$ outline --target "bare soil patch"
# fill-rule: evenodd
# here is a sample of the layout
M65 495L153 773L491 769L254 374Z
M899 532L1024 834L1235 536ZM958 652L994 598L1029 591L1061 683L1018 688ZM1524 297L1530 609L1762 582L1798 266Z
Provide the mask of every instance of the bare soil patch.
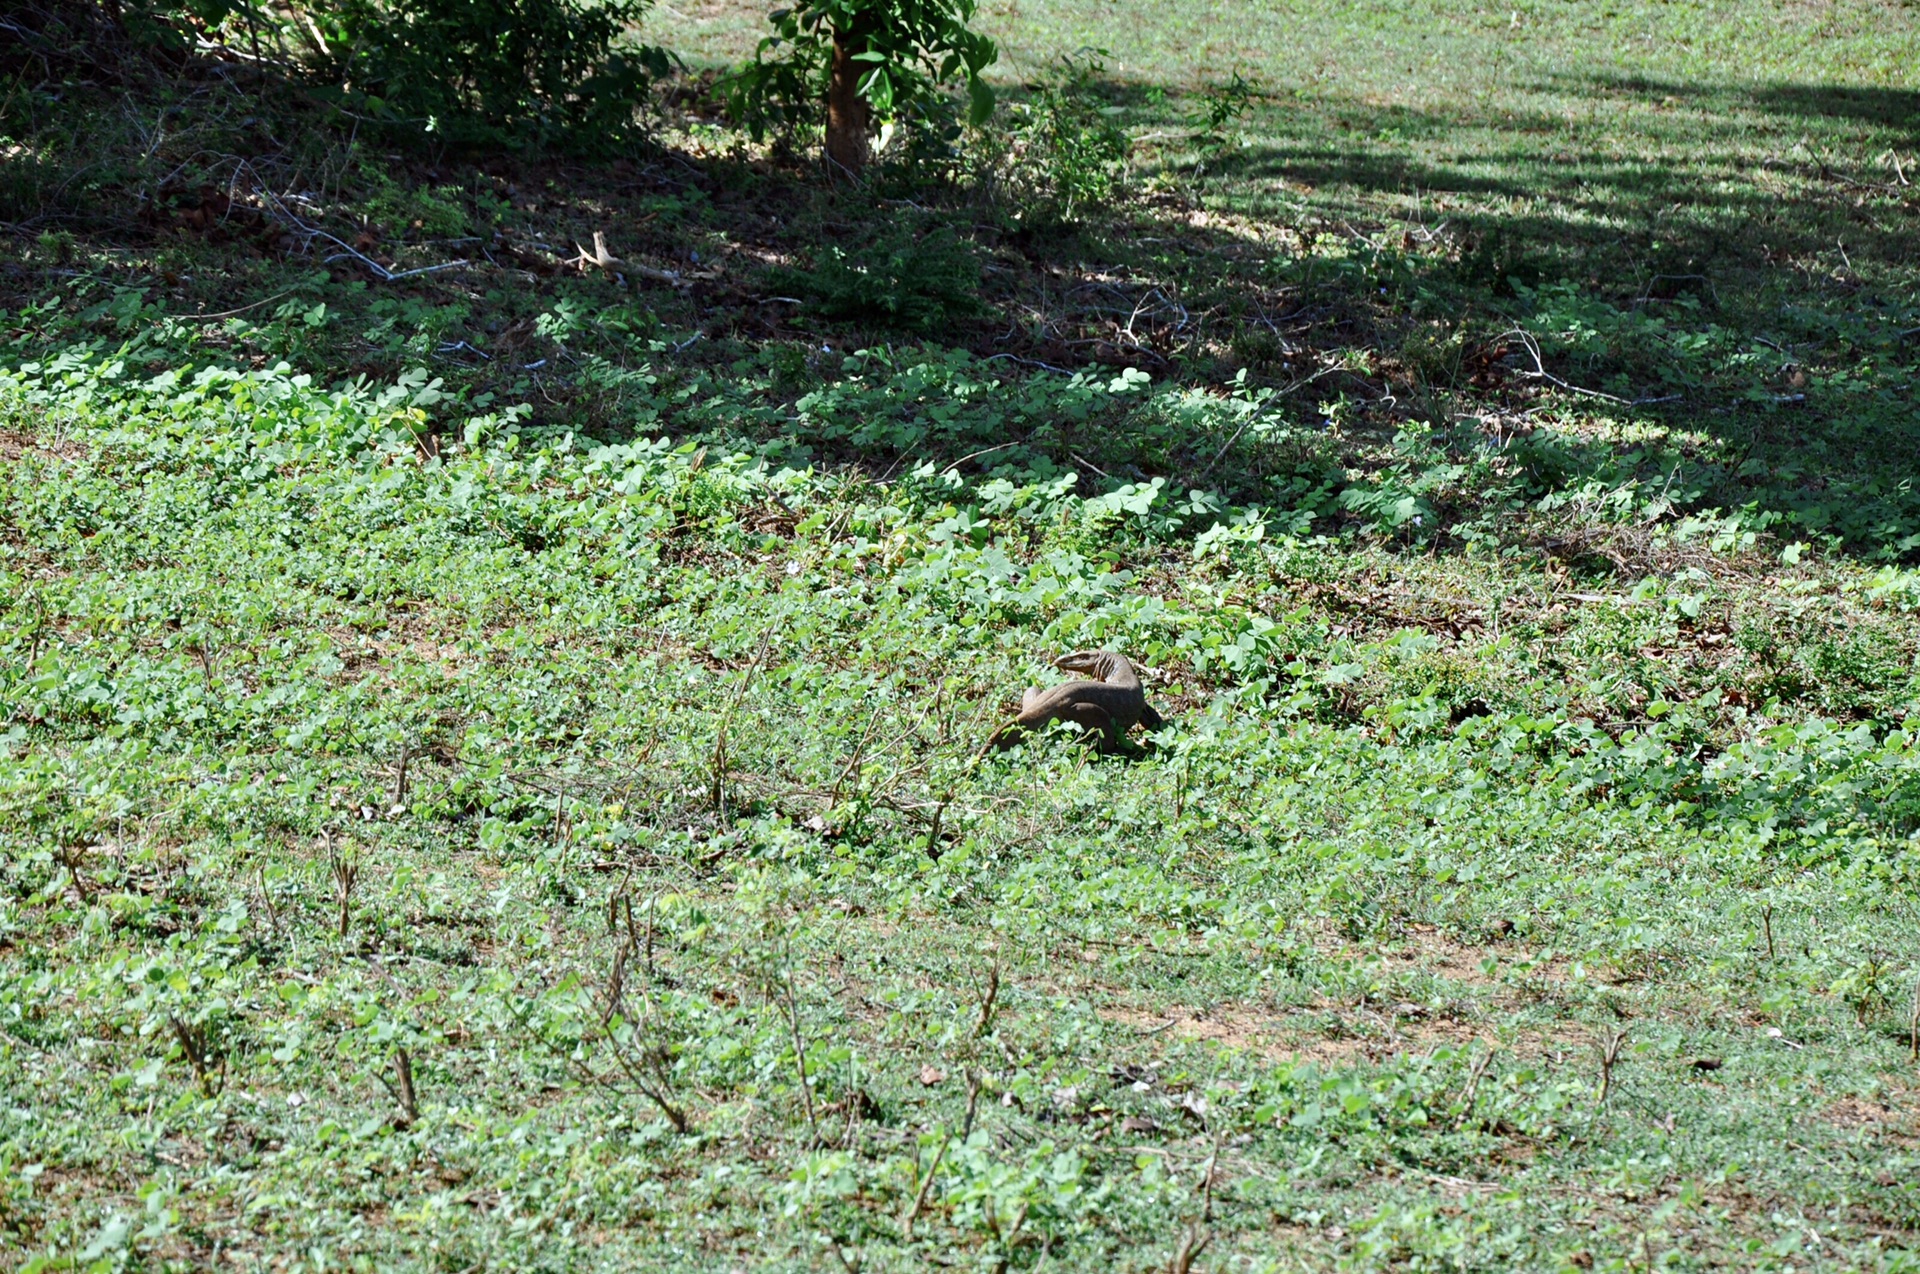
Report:
M1493 1023L1431 1016L1417 1010L1407 1012L1354 1010L1326 1004L1309 1008L1276 1009L1240 1004L1220 1004L1207 1007L1178 1006L1159 1013L1131 1007L1106 1007L1098 1010L1103 1020L1132 1028L1142 1035L1164 1035L1181 1040L1202 1041L1251 1054L1270 1062L1307 1062L1344 1065L1382 1062L1401 1055L1429 1053L1441 1047L1498 1049L1524 1056L1537 1056L1586 1042L1575 1024L1557 1024L1548 1028L1497 1028Z
M1819 1116L1823 1121L1840 1128L1861 1133L1877 1141L1904 1149L1920 1148L1920 1108L1916 1108L1915 1093L1907 1091L1891 1095L1886 1101L1875 1101L1856 1096L1839 1097L1822 1108Z
M14 462L31 455L45 456L64 461L74 460L86 455L86 449L78 440L60 438L48 439L14 430L0 429L0 462Z

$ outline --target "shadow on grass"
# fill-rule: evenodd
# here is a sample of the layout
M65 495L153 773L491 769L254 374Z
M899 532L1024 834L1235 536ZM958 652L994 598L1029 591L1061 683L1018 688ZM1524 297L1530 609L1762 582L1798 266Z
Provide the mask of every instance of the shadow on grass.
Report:
M1782 83L1755 85L1702 85L1643 76L1560 76L1545 81L1539 86L1550 91L1580 91L1634 95L1655 100L1684 99L1719 113L1751 112L1790 117L1803 121L1844 120L1906 129L1908 142L1920 136L1920 91L1879 87Z
M1743 510L1784 537L1839 535L1854 552L1912 558L1920 548L1920 501L1910 470L1920 447L1919 377L1920 191L1902 186L1883 149L1920 103L1920 93L1791 85L1710 87L1566 76L1537 87L1581 110L1444 113L1328 95L1266 108L1244 126L1253 143L1170 156L1167 171L1199 192L1202 208L1246 211L1271 234L1253 234L1182 204L1122 211L1078 229L974 227L975 241L1024 268L987 285L1014 320L972 335L973 348L1062 365L1135 363L1157 374L1219 380L1240 366L1280 386L1340 360L1355 368L1296 390L1294 410L1309 416L1331 397L1357 398L1350 416L1382 440L1411 421L1437 425L1459 415L1560 422L1552 489L1622 481L1623 465L1685 509ZM1149 85L1101 84L1101 94L1164 138L1182 120ZM1536 333L1548 372L1593 394L1550 390L1523 344L1497 334L1517 325Z
M1306 194L1309 206L1361 216L1421 199L1427 217L1504 235L1609 289L1630 287L1682 260L1727 271L1729 283L1758 292L1772 283L1799 289L1810 264L1817 256L1855 276L1876 265L1905 283L1916 267L1911 246L1920 230L1920 188L1902 185L1888 153L1917 135L1897 126L1920 119L1920 93L1818 86L1704 87L1654 81L1564 77L1537 85L1540 92L1626 115L1601 127L1592 117L1543 111L1438 113L1340 98L1306 98L1266 114L1270 138L1209 161L1215 178L1252 199L1288 191ZM1808 134L1799 122L1842 122Z
M316 349L315 366L393 377L422 360L475 393L535 394L561 419L607 433L635 425L594 416L593 389L567 381L572 350L531 345L540 315L563 301L589 316L616 316L643 339L608 343L607 357L647 361L646 341L669 327L705 338L675 352L722 376L741 359L772 366L789 350L852 349L922 339L971 351L1014 379L1045 369L1139 366L1159 380L1216 388L1243 370L1301 424L1340 414L1350 446L1330 467L1417 487L1419 469L1470 461L1450 440L1412 463L1392 450L1401 431L1456 437L1450 422L1469 417L1542 436L1531 491L1662 483L1680 509L1748 508L1789 536L1833 531L1856 552L1913 556L1920 506L1909 477L1919 438L1912 300L1920 208L1912 191L1876 180L1868 153L1920 94L1775 85L1729 89L1565 76L1539 89L1630 117L1596 125L1544 110L1437 112L1325 94L1262 107L1237 126L1251 144L1201 146L1167 97L1140 83L1102 83L1099 93L1153 133L1170 135L1162 192L1073 224L1042 222L958 190L833 189L803 170L660 153L609 166L437 159L382 169L388 183L458 197L491 241L459 249L470 264L368 290L355 262L336 260L312 297L340 310L341 345ZM793 304L794 271L900 233L961 243L976 256L986 316L884 307L837 317ZM1266 500L1268 472L1246 446L1170 417L1148 436L1080 440L1092 474L1111 482L1155 476ZM181 299L171 312L222 313L280 290L274 276L318 257L262 243L225 246L203 263L258 291ZM686 276L678 288L563 268L564 244L591 242L600 231L619 257ZM429 344L368 351L366 307L381 302L435 324ZM181 226L142 229L120 220L74 247L181 251ZM1780 118L1837 120L1814 144L1853 156L1845 173L1789 145L1801 131L1754 124ZM1536 332L1547 373L1634 405L1552 389L1508 330ZM397 264L401 248L372 227L337 225L340 235ZM787 406L814 387L805 361L767 392ZM32 300L41 276L13 269L1 305ZM836 456L888 471L904 458L877 447ZM896 280L912 286L917 266L909 251Z

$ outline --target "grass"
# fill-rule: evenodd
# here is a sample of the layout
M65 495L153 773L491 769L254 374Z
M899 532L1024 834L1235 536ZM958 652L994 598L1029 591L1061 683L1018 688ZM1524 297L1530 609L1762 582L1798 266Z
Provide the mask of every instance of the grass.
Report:
M133 146L140 112L80 86L5 107L14 152L0 365L0 1235L18 1268L1593 1269L1913 1270L1919 1262L1920 788L1915 363L1913 15L1901 6L1299 6L1286 13L1184 2L1127 10L1142 37L1077 86L1042 78L1052 54L1114 41L1111 6L1026 3L982 9L1006 47L1015 107L1095 102L1134 134L1127 194L1072 216L1040 215L1063 172L1012 116L1005 158L848 197L749 149L683 85L659 123L667 146L597 166L370 153L318 131L241 151L250 116L221 87L178 85L173 133ZM1136 758L1100 758L1063 733L989 756L979 743L1057 651L1125 650L1170 725ZM746 8L710 6L645 31L698 62L739 54ZM559 264L591 232L680 285Z
M1531 357L1498 334L1532 325L1572 343L1560 376L1632 401L1676 397L1681 406L1648 414L1689 431L1693 453L1735 471L1706 501L1795 519L1829 487L1870 473L1871 502L1902 488L1906 475L1880 462L1917 446L1911 407L1920 297L1910 245L1920 232L1909 152L1920 109L1906 70L1920 57L1920 27L1905 8L1879 3L1775 6L1529 5L1476 10L1454 5L1154 5L1128 11L1128 40L1117 40L1112 5L1058 2L986 6L981 22L1004 43L1006 87L1043 83L1060 56L1105 47L1104 99L1133 125L1137 177L1186 205L1181 233L1154 217L1073 242L1054 267L1071 281L1109 288L1135 328L1166 325L1165 337L1098 347L1094 329L1071 332L1043 358L1094 345L1101 356L1162 370L1158 357L1277 375L1292 352L1367 349L1397 404L1465 378L1474 357L1530 367ZM746 55L757 27L753 5L723 5L686 24L657 12L660 33L710 62ZM1244 114L1215 130L1195 124L1236 76L1253 92ZM1419 403L1420 418L1487 411L1484 395Z
M274 375L145 389L73 374L16 378L8 480L8 742L8 1224L30 1251L158 1263L297 1251L309 1263L770 1263L972 1261L1157 1264L1194 1233L1245 1262L1633 1267L1650 1259L1787 1268L1816 1240L1841 1264L1899 1268L1916 1220L1906 1167L1917 1147L1906 1023L1920 764L1899 728L1914 701L1913 576L1846 565L1745 570L1708 555L1631 590L1577 591L1548 563L1424 559L1296 541L1234 545L1214 561L1090 500L1031 492L989 522L924 489L507 433L422 465L403 401L324 395ZM1007 761L975 756L980 736L1044 651L1103 641L1161 667L1153 697L1176 716L1161 759L1114 765L1050 739ZM1607 1095L1595 1051L1622 1036Z

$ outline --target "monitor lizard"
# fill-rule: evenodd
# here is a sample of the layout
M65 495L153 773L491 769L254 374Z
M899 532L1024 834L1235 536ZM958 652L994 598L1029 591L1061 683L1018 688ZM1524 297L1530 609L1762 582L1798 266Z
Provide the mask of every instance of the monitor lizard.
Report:
M1131 663L1118 653L1082 650L1056 658L1055 666L1065 671L1089 674L1093 680L1071 680L1044 689L1031 687L1025 690L1018 715L989 736L988 745L1004 749L1015 745L1027 732L1039 730L1055 719L1070 722L1086 730L1099 732L1102 752L1125 750L1125 736L1137 723L1158 730L1165 722L1146 701L1142 684Z

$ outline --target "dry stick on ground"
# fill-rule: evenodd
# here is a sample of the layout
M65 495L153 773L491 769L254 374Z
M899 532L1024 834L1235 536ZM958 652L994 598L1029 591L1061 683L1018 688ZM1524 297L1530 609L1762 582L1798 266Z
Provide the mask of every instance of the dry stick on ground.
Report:
M1179 1246L1170 1258L1166 1267L1168 1274L1190 1274L1194 1263L1213 1239L1212 1231L1204 1228L1197 1222L1189 1225Z
M24 669L31 671L37 664L48 628L47 618L44 604L36 589L28 594L35 610L35 622L28 657Z
M950 1131L940 1144L920 1184L913 1201L902 1220L902 1241L911 1241L914 1223L924 1207L945 1154L953 1138Z
M55 852L55 861L65 868L75 891L82 905L91 905L92 893L84 871L85 863L84 847L76 845L62 845Z
M999 1222L993 1202L993 1195L989 1193L982 1197L983 1217L995 1241L1003 1251L995 1268L996 1274L1004 1274L1009 1265L1012 1246L1023 1228L1029 1213L1030 1201L1023 1201L1009 1225L1003 1227Z
M870 739L885 705L883 705L876 709L868 725L857 743L850 759L837 778L828 798L829 808L838 805L841 790L847 780L855 771L863 758L866 746Z
M182 322L206 321L231 317L283 299L294 294L299 288L286 290L263 299L237 308L219 312L168 316Z
M825 1144L820 1137L806 1062L806 1046L801 1026L796 992L790 970L790 947L783 955L783 966L777 983L787 1014L800 1082L804 1113L809 1127L813 1146L817 1148Z
M396 1080L390 1086L392 1093L402 1112L402 1118L398 1126L402 1128L408 1127L418 1119L414 1082L410 1056L405 1047L395 1047L393 1059Z
M1477 1094L1477 1088L1490 1065L1497 1050L1490 1048L1478 1058L1470 1069L1468 1080L1462 1096L1462 1109L1455 1126L1464 1125L1471 1116Z
M590 253L576 242L577 256L564 263L582 269L593 266L609 273L624 273L679 288L690 288L692 284L677 273L616 257L609 252L602 230L593 233L594 250Z
M643 1095L667 1117L677 1133L684 1135L690 1131L690 1121L684 1112L667 1099L662 1084L650 1078L625 1054L617 1039L607 1034L606 1039L616 1063ZM531 1023L531 1012L514 1009L510 1012L517 1028L538 1040L563 1064L575 1068L587 1083L617 1092L618 1088L605 1076L595 1072L576 1050L563 1048L556 1042L536 1032ZM656 1050L656 1063L664 1056L664 1050Z
M1071 370L1038 360L1031 359L1008 353L999 353L988 356L987 362L1003 359L1011 361L1021 365L1033 367L1062 375L1072 375Z
M643 947L644 970L649 986L654 977L654 956L655 912L658 895L657 890L649 899L647 906L647 922ZM627 920L630 936L633 926L632 914L630 901L627 910Z
M867 794L868 804L883 806L914 817L926 804L905 805L891 799L891 794L905 779L924 770L927 765L922 764L896 769L885 786ZM874 756L884 756L917 733L928 717L935 714L945 697L943 688L912 722L883 746L873 752ZM934 816L929 820L930 830L924 850L935 861L939 859L938 842L945 811L957 796L957 779L936 804ZM854 756L837 780L827 802L829 807L835 804L846 780L866 754L867 737L863 736ZM985 743L966 761L965 772L975 768L989 747ZM991 705L983 701L970 721L969 728L978 722Z
M846 1125L839 1146L845 1150L853 1145L857 1119L862 1107L862 1093L858 1086L857 1055L849 1059L849 1074L846 1099L847 1115Z
M683 1135L690 1131L690 1123L686 1113L668 1099L663 1082L644 1073L638 1064L626 1054L617 1041L610 1039L615 1060L638 1090L666 1116L676 1132Z
M902 1221L902 1240L911 1240L914 1223L923 1210L933 1187L939 1168L954 1137L950 1130L939 1146L920 1183L914 1199ZM967 1073L968 1098L962 1133L963 1138L970 1134L982 1085L978 1077L970 1069Z
M997 959L988 969L986 988L983 993L979 1012L972 1035L972 1039L981 1039L991 1027L1000 986L1000 968Z
M958 779L949 784L933 815L924 849L930 859L937 862L941 856L940 837L945 813L954 800L958 790ZM969 774L974 771L992 745L991 736L978 746L965 764L962 774ZM977 726L990 704L983 700L969 720L968 727L970 733Z
M1263 417L1257 413L1250 413L1217 452L1213 458L1199 474L1198 478L1205 478L1216 468L1250 425ZM1335 365L1298 378L1278 391L1274 397L1282 397L1325 376L1344 370L1344 368Z
M195 1073L206 1097L211 1098L217 1096L216 1073L211 1065L204 1028L191 1025L176 1015L169 1015L169 1023L177 1041ZM223 1078L224 1068L223 1064L219 1073Z
M859 1258L850 1258L837 1241L831 1235L827 1236L828 1245L843 1269L849 1274L859 1274L864 1262Z
M1185 951L1166 949L1153 944L1136 941L1117 941L1081 935L1058 925L1052 925L1053 930L1071 941L1084 945L1133 952L1143 952L1150 955L1172 958L1184 958L1203 959L1214 953L1210 950Z
M1017 439L1012 441L1006 442L971 452L951 462L940 471L943 475L956 469L961 465L980 457L1025 444L1026 439ZM1003 355L1000 357L1011 357Z
M1190 1274L1194 1262L1211 1242L1213 1237L1211 1226L1214 1219L1213 1196L1215 1173L1220 1151L1220 1140L1216 1133L1210 1153L1201 1170L1202 1209L1200 1218L1189 1223L1180 1244L1171 1256L1165 1269L1171 1274Z
M1202 1170L1202 1184L1203 1200L1202 1221L1210 1225L1214 1219L1213 1193L1215 1182L1215 1176L1220 1150L1220 1136L1216 1133L1210 1154Z
M1524 378L1542 380L1580 396L1589 397L1625 406L1642 406L1678 401L1683 395L1676 394L1628 399L1604 392L1574 385L1553 375L1545 370L1539 345L1533 335L1521 329L1510 329L1498 338L1516 337L1535 363L1535 370L1515 369Z
M206 693L209 699L213 698L215 693L214 678L215 674L210 653L207 644L203 641L194 648L202 667Z
M945 812L955 798L956 788L950 785L936 808L929 827L928 835L924 850L930 860L937 862L941 856L939 841Z
M1604 1108L1609 1100L1613 1084L1613 1071L1629 1033L1623 1029L1616 1032L1604 1032L1598 1046L1601 1075L1601 1085L1596 1104L1597 1109Z
M1763 907L1762 912L1763 927L1767 951L1768 960L1775 958L1775 943L1772 926L1773 907L1769 904Z
M717 727L715 743L710 762L711 780L710 796L712 804L722 824L727 822L725 803L725 780L728 767L727 742L730 721L749 689L756 674L769 651L772 633L770 628L765 634L759 651L744 673L735 694L723 712Z
M1910 1017L1910 1060L1920 1064L1920 981L1916 981L1912 1002Z
M359 867L358 861L338 852L333 842L331 833L325 833L325 842L329 860L330 875L334 883L338 908L338 934L343 940L349 934L351 901L357 882Z
M314 239L322 239L341 249L340 253L325 259L328 263L349 257L361 263L381 281L389 283L411 277L467 266L471 263L464 258L431 266L401 271L393 271L355 249L343 240L325 231L308 225L292 213L283 202L262 186L254 192L268 206L269 214L305 236L309 247Z
M276 937L280 937L281 929L279 917L264 872L264 864L257 869L257 878L264 908L267 912L272 930Z
M640 943L635 930L630 896L618 895L611 902L609 912L610 928L617 910L624 909L626 936L617 950L609 977L601 1029L616 1062L640 1092L666 1116L677 1133L685 1135L690 1129L690 1122L685 1112L668 1098L670 1078L665 1071L665 1049L643 1045L639 1063L630 1057L610 1028L613 1018L623 1008L625 979L630 960ZM642 985L643 1014L640 1024L650 1035L653 1028L652 1005L648 988ZM652 1067L653 1075L642 1067Z
M617 948L604 996L605 1004L600 1025L602 1030L606 1030L623 1004L626 968L633 946L630 937Z
M389 804L389 811L403 811L406 797L408 793L409 765L412 753L410 740L404 739L401 742Z
M968 1092L968 1099L961 1134L962 1141L970 1137L977 1109L978 1099L983 1087L983 1078L976 1072L970 1069L965 1073Z

